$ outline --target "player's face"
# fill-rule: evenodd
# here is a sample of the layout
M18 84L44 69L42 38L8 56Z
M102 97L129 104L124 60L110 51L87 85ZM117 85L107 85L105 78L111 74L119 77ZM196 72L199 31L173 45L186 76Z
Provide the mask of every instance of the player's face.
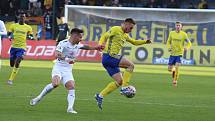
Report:
M182 28L182 24L178 23L180 24L176 24L175 27L177 31L180 31Z
M132 30L134 26L134 24L127 22L126 21L123 25L124 31L126 33L130 33Z
M77 44L81 41L82 41L83 34L81 33L73 33L72 35L72 39L75 44Z
M20 14L19 17L19 22L23 24L25 22L25 18L26 18L25 14Z

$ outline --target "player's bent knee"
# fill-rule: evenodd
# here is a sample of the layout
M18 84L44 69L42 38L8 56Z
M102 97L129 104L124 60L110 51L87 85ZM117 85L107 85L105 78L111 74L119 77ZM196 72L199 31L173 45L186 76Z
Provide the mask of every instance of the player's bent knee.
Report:
M133 72L134 68L134 64L132 63L130 66L131 71Z
M15 63L15 61L10 61L10 66L13 67L14 67Z
M134 64L132 64L128 66L129 67L125 69L128 70L126 71L133 72L134 68Z
M74 81L68 81L65 85L66 89L71 90L75 88L75 84Z
M168 71L171 72L173 67L172 66L168 66Z
M22 60L22 57L17 57L17 58L15 62L15 67L18 68L19 68L19 66Z
M122 79L121 81L117 81L116 84L119 86L121 86L123 82Z
M59 82L55 81L53 81L52 84L54 88L57 88L59 86Z
M60 77L57 75L55 75L52 79L52 84L54 88L58 87L60 83Z

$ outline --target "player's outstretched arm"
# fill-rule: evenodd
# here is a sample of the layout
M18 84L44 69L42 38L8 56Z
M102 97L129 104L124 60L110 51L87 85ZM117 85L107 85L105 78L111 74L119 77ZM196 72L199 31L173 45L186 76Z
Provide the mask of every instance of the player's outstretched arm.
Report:
M84 45L84 46L79 49L90 50L95 50L102 51L104 49L104 45L100 45L92 47L93 46Z
M138 45L149 44L153 42L149 39L151 38L147 38L146 40L136 40L132 38L128 37L127 41L132 44L134 45Z
M105 32L104 35L103 33L99 41L99 45L104 45L104 44L107 40L109 36L109 32Z

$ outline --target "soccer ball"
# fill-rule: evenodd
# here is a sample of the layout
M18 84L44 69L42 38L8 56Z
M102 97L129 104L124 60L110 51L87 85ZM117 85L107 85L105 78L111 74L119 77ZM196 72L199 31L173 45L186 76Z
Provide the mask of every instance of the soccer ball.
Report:
M125 94L126 97L129 98L133 98L135 96L136 92L136 90L134 86L130 85L127 87L127 90Z

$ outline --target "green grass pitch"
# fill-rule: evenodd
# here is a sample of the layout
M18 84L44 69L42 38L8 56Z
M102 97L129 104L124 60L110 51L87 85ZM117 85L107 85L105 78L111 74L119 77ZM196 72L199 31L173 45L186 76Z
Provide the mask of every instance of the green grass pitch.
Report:
M103 109L102 111L99 110L94 99L94 94L100 91L111 81L113 81L103 69L100 63L90 63L78 62L74 64L73 74L76 81L76 97L75 108L78 113L77 115L66 113L67 103L66 96L67 98L67 92L62 85L46 96L39 104L32 108L29 104L30 99L38 94L43 89L46 84L50 83L51 75L51 71L53 63L50 61L29 61L25 60L22 62L22 66L17 77L12 86L6 84L6 80L8 79L10 73L9 62L8 60L3 60L0 72L0 121L215 121L215 67L199 67L185 66L181 67L180 72L181 72L178 87L174 88L171 83L171 78L170 74L167 70L167 66L161 65L135 65L135 71L132 76L130 84L135 86L137 90L137 94L134 98L130 99L124 97L119 94L119 89L104 98Z

